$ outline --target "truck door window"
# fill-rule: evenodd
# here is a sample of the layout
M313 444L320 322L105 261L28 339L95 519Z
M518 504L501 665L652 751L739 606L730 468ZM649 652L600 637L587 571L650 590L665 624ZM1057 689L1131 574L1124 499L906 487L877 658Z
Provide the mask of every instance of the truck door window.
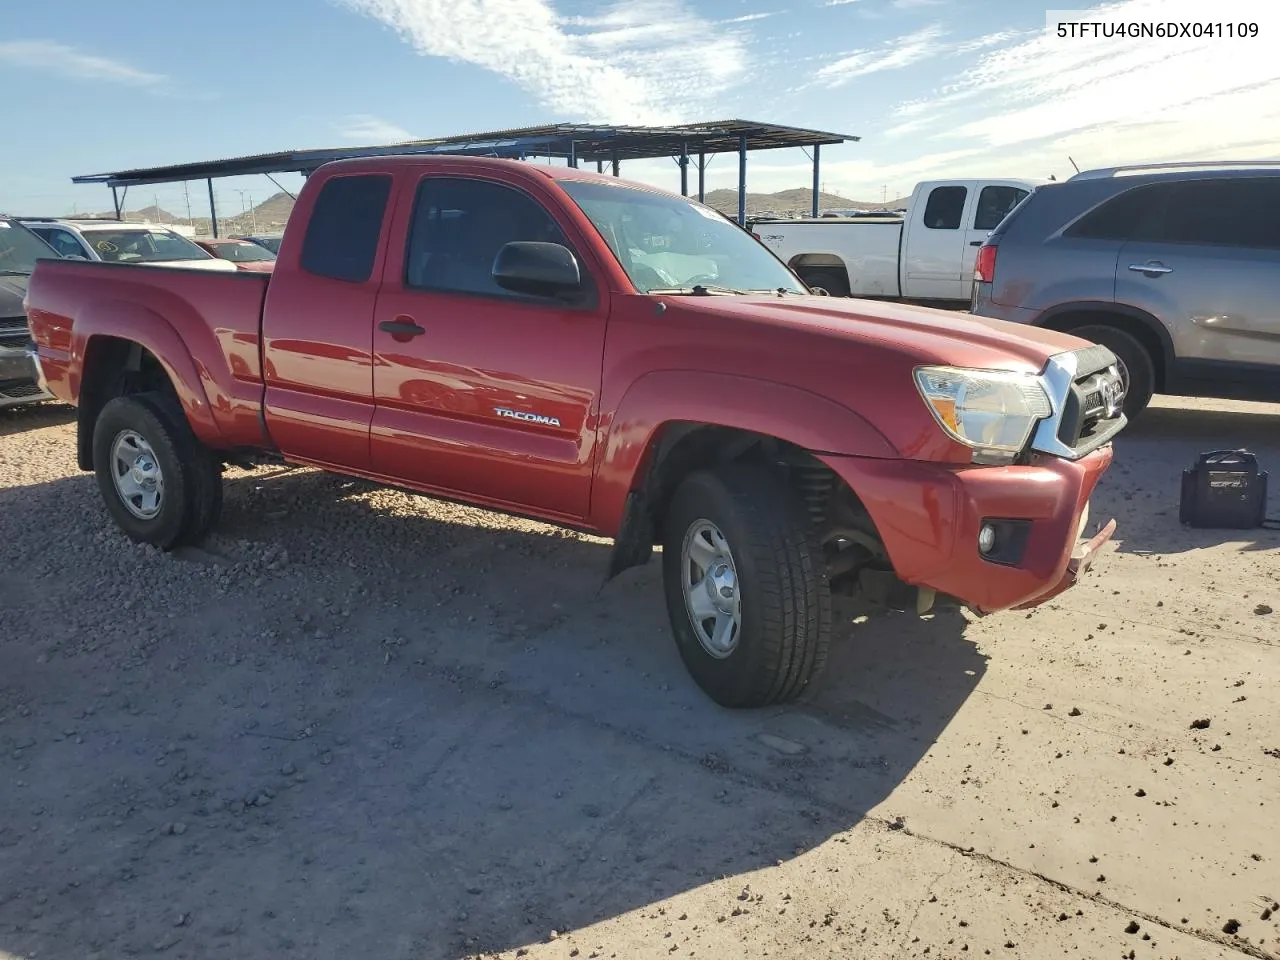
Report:
M567 238L546 210L530 196L513 188L489 181L442 177L429 177L420 182L407 247L405 283L412 288L483 295L500 298L528 299L498 286L491 275L496 255L506 243L518 241L552 242L569 247Z
M1029 192L1024 189L1012 186L997 185L983 187L979 197L974 225L974 230L994 230L1004 218Z
M964 208L967 197L967 188L960 186L946 186L935 188L930 192L923 218L924 225L929 229L950 230L958 230L961 226Z
M324 277L356 283L367 282L372 273L392 181L387 174L363 174L334 177L326 182L317 197L309 219L300 260L302 270Z
M1280 178L1224 178L1220 179L1188 181L1178 185L1166 215L1162 240L1169 242L1272 249L1280 248L1280 218L1276 212L1280 207Z

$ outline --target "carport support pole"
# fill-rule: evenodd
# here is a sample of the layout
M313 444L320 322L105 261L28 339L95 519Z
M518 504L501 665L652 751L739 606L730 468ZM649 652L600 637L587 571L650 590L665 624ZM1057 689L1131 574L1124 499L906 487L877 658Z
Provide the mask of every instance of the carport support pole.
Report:
M207 185L210 207L212 235L215 239L219 237L218 224L212 178L207 178Z
M746 215L746 184L747 162L747 138L744 134L739 139L739 165L738 188L738 219L739 225L745 227Z
M572 168L578 168L578 162L576 152L576 142L571 140L569 143L568 166Z
M819 215L820 179L820 145L815 144L813 148L813 174L812 203L811 216L816 219Z
M699 202L705 202L705 175L706 161L705 152L700 152L698 156L698 198Z
M612 174L615 178L620 176L620 162L618 154L615 149L612 153Z
M597 159L596 163L597 167L597 173L603 174L603 160Z
M117 221L121 221L121 204L116 187L112 185L111 189L113 198L113 205L115 212Z
M678 161L680 166L681 195L687 197L688 195L688 174L689 156L687 143L682 144L682 151Z

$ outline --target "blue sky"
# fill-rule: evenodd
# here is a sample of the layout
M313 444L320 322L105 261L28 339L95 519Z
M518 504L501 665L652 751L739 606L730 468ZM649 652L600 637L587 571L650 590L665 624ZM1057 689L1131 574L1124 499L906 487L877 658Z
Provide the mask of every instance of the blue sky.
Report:
M1182 40L1059 40L1046 27L1045 7L1022 0L624 0L611 3L557 0L225 0L215 5L133 0L127 5L78 2L10 4L0 36L0 81L5 85L7 132L0 169L0 210L30 214L109 209L106 188L71 186L72 174L249 154L285 148L375 143L559 121L654 123L743 117L857 134L863 141L824 152L825 188L859 200L901 195L927 176L1069 176L1069 155L1083 167L1142 160L1280 157L1280 14L1270 1L1224 0L1212 5L1212 20L1258 22L1257 38ZM771 191L810 183L806 159L797 150L752 155L748 188ZM1209 19L1203 4L1130 0L1094 7L1094 18L1127 21ZM259 176L217 184L219 212L230 213L275 191ZM131 192L130 208L158 201L176 214L187 209L181 184ZM673 162L627 163L623 174L675 189L679 178ZM708 169L708 187L736 185L735 161L721 156ZM204 185L192 183L190 194L195 215L207 213Z

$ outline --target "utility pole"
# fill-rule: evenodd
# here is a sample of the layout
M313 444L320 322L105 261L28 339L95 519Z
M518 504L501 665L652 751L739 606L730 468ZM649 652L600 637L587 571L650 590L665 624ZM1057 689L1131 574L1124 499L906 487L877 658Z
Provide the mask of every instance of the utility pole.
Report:
M194 227L189 194L188 181L183 181L184 195L188 216L188 226Z

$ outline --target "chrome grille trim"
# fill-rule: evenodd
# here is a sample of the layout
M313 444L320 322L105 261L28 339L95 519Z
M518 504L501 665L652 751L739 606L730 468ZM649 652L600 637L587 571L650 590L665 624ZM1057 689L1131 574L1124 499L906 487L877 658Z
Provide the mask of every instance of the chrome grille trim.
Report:
M1053 413L1038 425L1032 437L1031 449L1037 452L1077 461L1112 440L1128 422L1123 413L1102 429L1073 446L1063 443L1059 434L1073 388L1082 389L1088 400L1097 394L1096 409L1087 409L1094 404L1086 403L1083 419L1095 418L1104 413L1101 385L1111 379L1119 380L1118 360L1110 350L1098 344L1056 355L1050 358L1042 375Z

